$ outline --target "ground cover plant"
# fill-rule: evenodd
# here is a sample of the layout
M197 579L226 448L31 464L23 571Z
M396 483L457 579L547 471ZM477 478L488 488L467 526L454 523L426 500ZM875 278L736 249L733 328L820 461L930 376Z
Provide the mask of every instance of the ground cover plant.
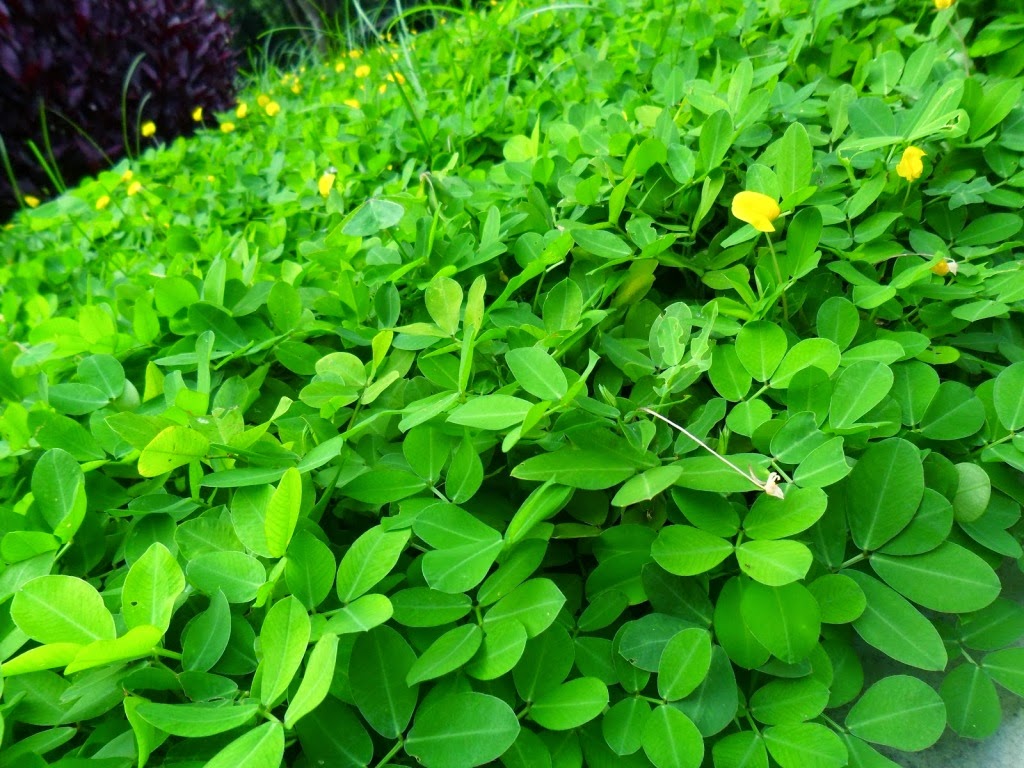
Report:
M16 218L0 235L0 398L0 718L0 766L593 766L830 768L898 765L900 752L928 749L945 731L980 740L1000 727L1000 689L1024 696L1024 608L1004 588L1021 574L1020 506L1024 499L1024 271L1021 267L1024 19L964 4L822 1L692 3L616 0L544 6L512 2L452 16L433 30L258 76L216 128L145 153Z

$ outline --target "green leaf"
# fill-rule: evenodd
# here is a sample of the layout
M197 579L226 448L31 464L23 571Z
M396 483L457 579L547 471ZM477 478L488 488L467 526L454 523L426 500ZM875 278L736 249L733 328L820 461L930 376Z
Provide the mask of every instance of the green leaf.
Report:
M847 764L848 758L847 749L839 737L827 727L816 723L800 723L794 724L773 726L764 730L764 737L769 753L781 768L841 768Z
M271 496L267 505L264 518L264 530L268 551L272 557L283 557L287 550L296 526L300 514L302 493L301 476L297 469L289 468L284 473L277 487Z
M752 378L760 382L766 382L776 370L785 355L788 345L785 333L779 326L768 321L759 320L745 324L737 334L735 348L739 361Z
M393 605L395 621L403 625L413 627L424 627L439 626L456 621L469 613L472 608L472 600L466 595L461 593L451 594L445 593L425 587L412 587L392 594L391 601Z
M789 725L808 721L823 713L829 699L829 688L820 681L809 678L790 680L775 680L767 683L756 690L750 700L750 711L754 718L760 722L769 725Z
M910 603L893 590L866 574L851 569L841 572L857 582L867 597L867 606L861 616L853 624L854 629L865 642L892 658L919 669L938 671L946 668L947 654L941 638L933 624L927 619Z
M316 765L361 768L372 763L374 748L373 742L362 721L352 708L328 695L321 705L297 722L295 727L304 756Z
M162 543L154 542L130 568L123 584L121 596L123 615L128 628L149 625L155 626L164 632L168 629L176 600L186 586L186 580L176 559Z
M712 652L711 635L706 629L694 627L680 631L669 640L662 653L658 670L657 686L659 695L667 701L682 699L694 691L705 679L710 669Z
M142 625L131 628L119 638L108 640L98 640L83 647L73 658L64 671L65 676L84 670L113 663L141 658L151 654L163 636L164 629L149 625Z
M688 489L721 493L734 493L749 492L758 488L751 479L738 473L715 456L703 455L681 459L673 464L682 468L683 472L676 485ZM757 477L766 478L768 473L764 471L769 462L764 456L757 454L732 454L725 457L743 470L754 472Z
M806 129L800 122L792 122L777 143L775 169L779 180L781 197L785 198L810 184L812 169L812 150Z
M1002 712L998 694L995 685L984 669L972 663L964 663L957 667L944 678L940 690L950 728L959 735L966 738L981 739L989 738L997 732L1001 722Z
M1024 428L1024 399L1021 395L1024 390L1024 361L1014 363L1002 370L996 378L992 394L994 407L999 420L1003 427L1011 431L1017 431Z
M622 482L635 473L635 467L623 464L623 458L615 453L598 449L578 448L563 448L552 452L539 454L522 462L513 468L512 476L519 479L540 482L549 481L569 487L590 490L602 490Z
M568 382L562 369L552 356L538 347L522 347L508 352L505 357L506 363L518 383L530 394L542 400L558 401L565 397L568 387Z
M484 469L483 464L472 439L466 436L459 444L454 453L445 479L445 490L448 497L453 503L462 503L472 498L480 488L484 479Z
M474 656L482 643L483 633L480 627L474 624L467 624L448 631L429 646L411 667L406 679L408 685L412 686L422 682L440 677L462 667Z
M803 460L794 472L793 479L795 484L804 488L822 488L836 483L848 475L852 470L844 451L844 438L837 436L825 442L810 452Z
M507 545L513 545L524 538L538 524L554 516L569 503L576 489L548 481L533 490L521 504L506 528L505 538Z
M920 433L931 440L953 441L963 439L978 432L985 423L985 413L984 406L969 387L957 381L946 381L941 383L921 419Z
M785 389L797 373L809 367L817 367L830 376L838 369L841 358L841 351L836 343L829 339L817 338L809 338L800 341L790 348L772 375L770 384L773 389ZM792 229L789 236L792 237Z
M752 731L738 731L716 741L713 748L714 768L768 768L768 755L763 739L760 734Z
M75 416L85 415L94 412L106 405L110 399L102 390L92 385L81 383L61 383L50 386L47 393L48 401L53 408L60 413Z
M36 672L66 666L72 663L84 646L78 643L52 643L32 648L4 661L0 667L0 677L8 677Z
M115 399L121 396L124 391L126 380L124 370L121 364L115 357L105 354L97 354L86 357L79 363L77 371L79 380L83 383L97 388L109 399Z
M742 401L751 387L752 378L740 360L734 345L720 345L715 348L710 369L708 371L709 378L716 391L724 398L732 402Z
M490 622L484 626L484 638L480 649L465 669L470 676L480 680L490 680L500 677L513 669L522 657L528 638L527 631L522 622L514 619Z
M52 448L44 453L38 460L32 470L31 487L36 507L55 535L65 542L71 540L77 532L85 517L87 503L84 474L77 460L70 454L59 448Z
M862 614L866 606L866 598L862 589L854 580L844 574L824 574L806 586L819 604L822 623L839 624L852 622Z
M417 658L406 641L399 633L387 626L379 626L368 632L358 636L353 647L349 675L352 698L366 722L384 738L394 739L404 732L415 710L418 697L418 686L407 686L406 679Z
M676 465L668 465L653 468L631 478L618 490L611 502L613 506L628 506L650 500L670 487L682 476L682 468Z
M187 671L208 671L220 660L229 642L231 631L231 616L229 603L223 593L219 590L211 596L209 608L189 623L182 645L182 666Z
M567 682L542 694L532 703L529 713L532 720L542 727L554 731L570 730L579 727L597 717L608 704L609 696L607 686L601 681L592 677L582 677Z
M616 755L623 756L633 754L641 748L643 731L651 712L651 706L645 701L636 697L628 697L611 706L602 719L602 734L607 745Z
M530 402L521 398L498 394L475 397L451 412L448 417L448 422L458 425L493 431L503 430L521 423L532 406Z
M981 558L969 550L947 540L932 551L923 554L899 557L877 553L869 560L873 570L891 587L914 602L932 610L950 613L968 613L982 609L994 601L1001 593L1001 583L995 571Z
M520 724L513 710L502 699L476 692L462 692L437 697L420 710L405 742L405 751L427 768L470 768L491 762L506 752L520 734Z
M407 530L386 532L379 525L371 528L357 538L345 553L338 568L337 585L338 596L342 603L347 603L367 592L391 572L408 543L411 532Z
M257 674L261 673L260 696L262 704L269 708L284 694L301 664L311 633L310 619L301 603L294 596L287 596L274 604L267 613L260 632L260 641L262 652L262 660Z
M693 576L713 569L731 555L734 548L732 542L694 527L683 525L672 525L662 528L651 548L651 554L654 560L668 572L678 576Z
M741 601L741 609L743 620L751 634L774 655L785 663L795 663L806 659L818 642L821 621L819 605L809 591L801 583L791 583L784 586L768 586L752 581L744 588Z
M813 555L807 546L799 542L789 540L773 541L744 541L736 550L736 558L741 570L757 582L771 586L781 586L802 579L807 573L813 561Z
M830 424L834 430L846 430L855 426L860 418L876 406L891 390L894 380L894 375L889 367L879 361L864 360L853 363L840 374L836 382L832 397L829 415Z
M898 438L892 438L872 445L859 460L850 475L847 485L847 514L852 537L857 546L866 550L874 550L886 543L907 526L916 512L924 494L924 475L919 451L911 442Z
M461 285L453 279L445 277L435 277L427 286L424 292L424 301L428 313L433 321L449 336L453 336L458 332L463 296L463 291Z
M338 652L338 636L330 633L323 635L316 643L310 653L300 685L290 701L284 717L285 728L292 729L298 721L318 707L328 694L334 675Z
M380 230L391 228L400 222L405 212L403 207L399 204L391 201L374 198L370 198L363 203L348 219L342 228L343 234L355 237L364 237L377 234Z
M905 675L893 675L880 680L863 693L846 717L845 726L856 736L866 741L893 747L906 751L919 751L932 745L939 739L946 726L946 709L942 699L932 687L918 678Z
M288 588L310 612L326 599L333 585L337 568L333 553L325 543L312 534L305 531L298 531L293 537L289 545L285 567L285 579Z
M213 595L222 590L229 603L245 603L254 600L259 589L266 582L266 570L258 560L244 553L231 551L227 552L214 552L202 554L191 560L186 567L187 578L196 588L208 595Z
M619 260L627 259L633 254L633 250L628 243L619 236L609 231L578 227L571 230L571 234L578 247L601 258Z
M30 638L40 643L76 643L84 645L99 640L112 640L115 636L114 619L97 590L85 581L68 575L46 575L27 582L15 594L10 609L10 615L16 626Z
M743 521L743 529L751 539L779 539L803 532L817 522L824 513L828 503L828 497L818 488L789 488L784 499L779 499L763 494L759 495Z
M575 653L574 644L567 631L560 624L554 624L544 632L527 642L523 655L513 671L513 682L521 698L526 701L532 701L540 693L554 688L564 682L573 668Z
M143 477L155 477L203 458L209 449L209 440L200 433L188 427L178 426L170 426L162 430L143 449L138 462L138 472Z
M646 721L642 736L642 744L644 752L656 768L699 768L704 758L704 743L701 733L693 722L687 715L670 705L662 705L655 708Z
M1024 648L1015 647L997 651L987 654L982 661L982 667L995 681L1008 690L1020 696L1024 696Z
M280 722L268 722L239 737L225 747L206 763L206 768L238 768L242 766L249 768L278 768L283 758L285 744L284 729Z
M140 717L155 727L172 735L193 738L211 736L238 728L249 722L256 716L259 705L254 699L246 699L237 703L222 703L166 704L151 702L145 702L139 705L136 711Z
M496 603L488 610L484 617L484 627L486 631L494 623L502 623L514 618L525 627L528 637L535 637L540 634L552 624L567 599L552 580L545 578L539 578L526 581Z
M386 596L378 594L366 594L337 610L324 627L324 631L339 634L346 634L366 632L382 624L392 617L393 611L392 604Z

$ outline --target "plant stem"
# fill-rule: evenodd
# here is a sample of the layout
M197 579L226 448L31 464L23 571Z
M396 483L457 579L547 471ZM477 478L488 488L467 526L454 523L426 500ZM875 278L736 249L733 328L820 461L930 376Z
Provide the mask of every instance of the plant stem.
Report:
M789 315L785 286L775 250L770 236L766 232L765 236L768 244L776 274L782 293L781 295L784 315L784 319L788 321Z
M404 745L404 741L400 736L399 739L387 754L376 764L376 768L381 768L386 765L387 765L391 758L395 756L401 749Z

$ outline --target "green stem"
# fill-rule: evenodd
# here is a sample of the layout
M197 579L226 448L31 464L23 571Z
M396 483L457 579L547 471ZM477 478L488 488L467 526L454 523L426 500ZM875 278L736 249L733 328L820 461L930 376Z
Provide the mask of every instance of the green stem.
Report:
M404 741L400 736L399 739L387 754L376 764L376 768L381 768L387 764L401 749L404 745Z
M781 295L784 315L784 319L788 321L789 317L788 303L787 300L785 286L775 250L770 236L766 232L765 236L769 247L775 271L782 293Z
M868 555L865 553L859 553L859 554L849 559L841 564L839 570L843 570L867 559Z

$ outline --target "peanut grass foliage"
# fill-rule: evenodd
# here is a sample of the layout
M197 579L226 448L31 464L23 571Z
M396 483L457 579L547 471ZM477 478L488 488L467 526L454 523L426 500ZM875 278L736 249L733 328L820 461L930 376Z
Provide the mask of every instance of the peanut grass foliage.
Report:
M1020 576L1024 457L1024 271L1021 267L1024 31L1022 17L977 15L988 3L770 2L613 1L548 5L512 2L448 17L433 30L256 77L233 110L207 117L212 129L152 150L20 215L0 236L0 398L0 604L1 766L526 766L874 768L931 746L944 731L977 740L998 730L1006 692L1024 696L1024 608L1003 589Z

